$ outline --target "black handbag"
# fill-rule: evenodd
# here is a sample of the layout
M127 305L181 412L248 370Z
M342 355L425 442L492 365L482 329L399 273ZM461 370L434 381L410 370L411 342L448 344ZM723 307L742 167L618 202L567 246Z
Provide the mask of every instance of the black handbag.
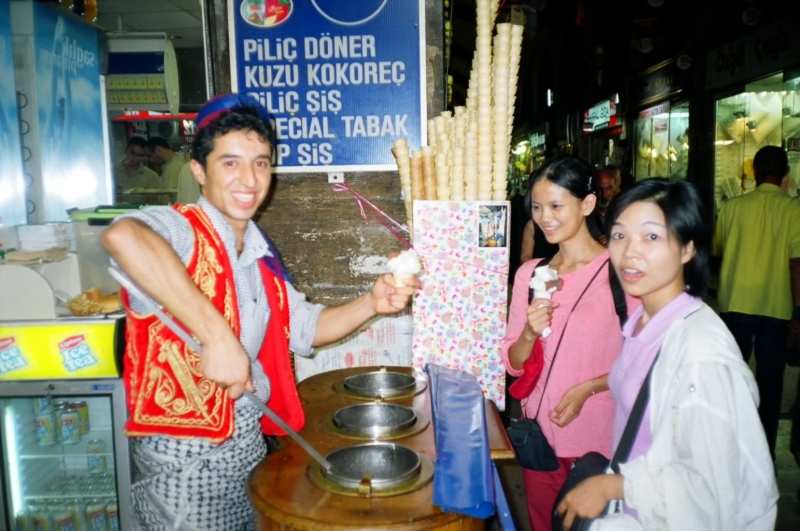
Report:
M565 331L569 322L569 318L586 292L603 269L602 264L583 290L570 311L556 347L545 381L539 405L533 418L512 419L508 432L509 439L514 447L519 462L521 467L529 470L549 472L558 470L560 465L554 452L542 430L537 420L551 372L556 360ZM539 266L547 264L549 260L543 260ZM529 303L532 296L532 293L529 297Z
M556 471L560 465L551 446L542 432L538 423L535 419L523 418L521 419L511 419L511 424L508 430L509 439L514 447L520 466L526 469L538 471Z
M656 356L649 370L635 401L618 446L610 462L606 457L597 452L589 452L575 461L568 476L557 497L553 508L552 531L563 531L564 516L558 514L557 509L564 497L579 484L588 478L605 474L609 467L616 474L620 473L619 464L627 462L640 427L649 398L649 384L655 364L661 352ZM603 517L610 512L611 504L610 502L596 519L585 519L578 517L574 519L570 531L588 531L595 520Z

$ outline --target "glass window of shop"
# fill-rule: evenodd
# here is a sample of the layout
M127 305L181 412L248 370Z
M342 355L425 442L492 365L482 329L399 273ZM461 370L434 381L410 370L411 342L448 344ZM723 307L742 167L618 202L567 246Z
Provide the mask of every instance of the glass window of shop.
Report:
M122 120L132 112L168 115L194 113L208 97L202 3L173 1L137 3L120 0L104 0L100 2L49 2L30 0L0 0L0 64L5 75L0 80L0 153L0 226L69 221L68 211L121 202L140 203L173 202L176 194L121 197L118 192L140 189L135 182L122 191L116 170L128 162L127 177L138 176L145 167L161 188L163 166L170 155L157 150L154 158L147 149L136 149L136 158L125 152L131 136L163 137L178 156L185 157L192 138L192 119Z
M780 146L788 150L790 173L781 185L784 191L792 197L798 197L797 185L800 180L800 76L786 76L780 73L746 84L744 92L720 99L716 103L715 162L715 203L717 211L730 199L753 191L756 187L753 169L753 158L760 148L769 145Z
M685 178L687 173L689 154L688 132L689 128L689 102L683 102L673 106L667 103L642 111L635 123L634 130L636 141L636 148L634 152L634 174L637 181L653 177Z

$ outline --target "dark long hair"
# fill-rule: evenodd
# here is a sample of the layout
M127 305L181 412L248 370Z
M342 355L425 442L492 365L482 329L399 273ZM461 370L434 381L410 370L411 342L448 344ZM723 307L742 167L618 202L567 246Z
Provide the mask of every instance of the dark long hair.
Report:
M531 209L531 196L534 185L541 180L545 179L565 189L581 201L590 195L596 194L592 184L594 175L594 171L590 164L580 158L570 155L559 155L548 160L532 174L529 180L527 192L525 198L525 207L530 213ZM596 208L586 218L587 227L593 238L598 239L603 233L603 226Z
M607 237L611 242L611 228L622 213L633 204L639 202L651 202L660 208L664 215L668 231L683 247L693 241L696 255L684 266L684 279L688 293L697 297L703 297L708 286L711 240L710 224L703 219L703 205L696 188L686 181L654 178L637 182L630 188L613 199L607 211Z

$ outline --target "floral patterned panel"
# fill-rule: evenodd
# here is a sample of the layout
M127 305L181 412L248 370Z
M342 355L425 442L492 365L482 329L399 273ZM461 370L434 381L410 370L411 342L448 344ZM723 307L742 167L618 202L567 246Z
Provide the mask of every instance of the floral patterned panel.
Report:
M500 410L504 410L505 392L505 372L500 353L507 317L509 254L508 244L510 204L506 202L414 201L414 247L422 259L424 271L420 277L422 286L414 298L413 311L412 366L421 369L428 363L469 372L477 378L486 396L495 402Z

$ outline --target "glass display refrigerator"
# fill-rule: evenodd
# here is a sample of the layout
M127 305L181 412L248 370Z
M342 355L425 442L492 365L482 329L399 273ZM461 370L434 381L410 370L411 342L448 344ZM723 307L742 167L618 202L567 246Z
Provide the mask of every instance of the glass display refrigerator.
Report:
M729 200L755 190L756 186L752 159L760 148L769 145L782 147L787 150L790 172L782 184L783 191L793 197L797 197L800 178L800 72L783 72L747 83L743 92L716 99L715 165L715 203L717 212Z
M671 106L668 101L654 107L641 111L634 125L636 148L634 152L634 164L633 171L637 181L653 177L686 178L687 174L689 154L689 102L684 102Z
M131 472L128 442L124 432L126 415L125 394L118 363L124 321L117 319L69 319L0 323L0 468L3 480L0 486L0 528L15 531L108 531L132 529L130 499Z

